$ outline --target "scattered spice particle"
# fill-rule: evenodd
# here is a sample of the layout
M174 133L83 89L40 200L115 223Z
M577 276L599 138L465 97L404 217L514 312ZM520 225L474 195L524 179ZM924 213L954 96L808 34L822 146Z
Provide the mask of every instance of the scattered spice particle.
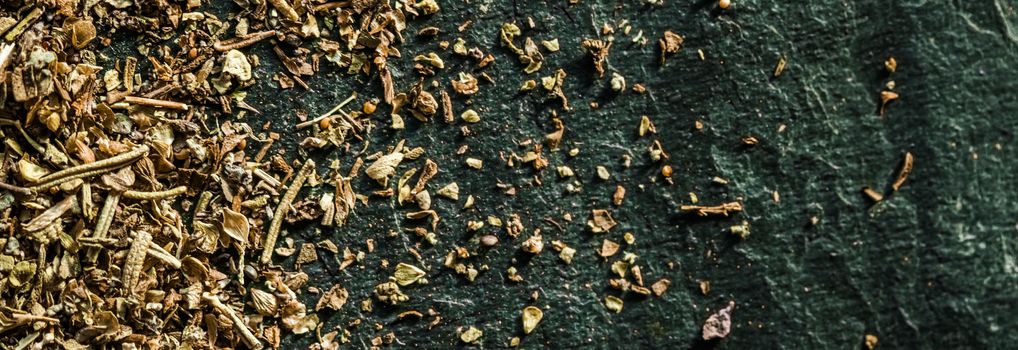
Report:
M910 174L913 168L914 157L910 152L906 152L902 161L902 164L894 181L891 186L894 191L898 191L905 182Z
M773 77L776 78L780 77L784 71L786 66L786 59L783 55L779 59L773 72Z
M881 193L869 186L864 186L862 189L862 193L874 203L882 201L885 197Z
M702 329L702 336L704 340L710 340L719 339L727 337L731 330L731 314L735 304L734 302L729 302L729 304L724 308L711 315L704 323Z
M670 285L671 281L663 278L651 285L651 290L653 291L654 295L659 297L663 295L667 290Z
M868 350L874 350L876 347L878 343L878 337L875 335L870 334L866 334L864 338L864 344Z
M620 298L610 295L606 295L604 299L604 303L606 308L610 311L615 313L619 313L622 311L624 302Z
M889 57L884 63L884 67L887 72L890 73L895 73L897 69L897 62L895 58L893 57Z
M537 326L543 318L543 312L540 308L533 306L528 306L523 309L522 314L522 318L523 330L524 334L530 334Z

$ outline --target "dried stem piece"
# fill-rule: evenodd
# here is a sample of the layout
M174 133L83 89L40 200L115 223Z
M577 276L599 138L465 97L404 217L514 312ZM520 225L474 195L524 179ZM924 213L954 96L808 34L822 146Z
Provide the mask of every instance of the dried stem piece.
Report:
M263 247L263 251L260 260L261 264L266 264L270 263L274 250L275 243L278 237L282 222L291 204L295 199L304 183L311 174L315 168L315 161L308 159L304 164L278 204L275 210Z
M258 340L249 328L245 325L243 321L236 313L233 309L222 303L218 296L214 296L206 293L202 296L213 308L229 317L233 324L234 330L241 334L243 340L252 350L259 350L263 348L263 344Z
M300 130L308 127L312 125L317 124L323 119L328 118L341 111L339 110L357 98L357 93L352 93L350 96L332 109L326 113L319 116L311 120L306 121L296 125L296 129Z
M18 193L24 195L32 195L32 191L29 189L24 187L8 184L0 181L0 190L4 190L13 192Z
M285 0L268 0L268 1L282 16L291 21L297 23L301 22L298 14L292 6Z
M17 25L8 31L4 38L7 42L11 42L18 38L29 26L42 16L44 12L42 8L36 7L29 13L17 23Z
M260 41L273 37L277 34L275 30L269 30L256 33L253 33L246 36L227 40L228 41L216 42L213 47L217 52L224 52L239 49L252 45Z
M902 185L903 185L912 170L913 166L913 156L910 152L906 152L902 165L896 178L892 185L892 189L897 192Z
M727 216L732 212L740 212L744 209L740 202L731 202L713 206L708 206L686 205L681 206L680 210L684 212L695 212L698 216L719 215Z
M146 250L147 255L157 259L169 265L175 269L180 269L182 265L182 262L170 253L157 244L150 241Z
M98 238L105 238L108 231L111 225L115 211L119 203L121 197L120 193L115 192L111 192L106 198L102 209L99 214L96 227L93 233L93 237Z
M35 190L43 189L61 184L65 182L90 176L96 175L131 162L143 156L149 152L149 147L146 145L142 145L132 150L110 158L69 168L47 175L40 179L36 185L30 187L30 189Z
M123 192L122 197L124 198L140 200L158 200L178 196L184 194L187 190L187 186L179 186L169 190L149 192L139 191L127 191Z
M122 102L135 105L143 105L185 111L189 109L188 105L183 103L172 101L168 101L149 98L133 96L125 96Z

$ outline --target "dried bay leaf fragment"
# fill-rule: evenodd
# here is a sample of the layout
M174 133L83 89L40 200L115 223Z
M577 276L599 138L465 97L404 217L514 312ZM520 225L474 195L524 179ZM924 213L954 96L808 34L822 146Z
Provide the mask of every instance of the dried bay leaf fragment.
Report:
M88 45L96 36L96 27L91 21L79 19L65 26L65 28L69 27L71 42L77 49L82 49Z
M522 317L523 329L524 334L530 334L537 326L543 318L543 312L540 308L533 306L528 306L523 309L522 313Z
M304 264L316 261L318 260L318 256L317 251L313 243L304 243L302 245L295 263L297 266Z

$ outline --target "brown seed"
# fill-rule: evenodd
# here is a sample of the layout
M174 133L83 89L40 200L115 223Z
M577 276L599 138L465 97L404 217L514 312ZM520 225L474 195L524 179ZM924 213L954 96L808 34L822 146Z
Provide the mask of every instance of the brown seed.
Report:
M321 129L329 129L329 128L331 125L332 119L330 118L325 118L318 122Z
M491 247L495 246L498 242L499 241L496 235L484 235L480 237L480 244L485 247Z
M375 112L376 108L377 107L375 103L371 101L366 101L364 104L362 109L365 114L371 114Z
M247 139L245 138L243 139L242 139L238 142L237 147L238 149L242 150L246 149L247 143Z
M673 170L671 166L669 165L664 165L661 170L661 174L665 177L671 177L673 173Z
M722 9L727 9L730 7L731 3L731 1L729 0L719 0L718 6Z

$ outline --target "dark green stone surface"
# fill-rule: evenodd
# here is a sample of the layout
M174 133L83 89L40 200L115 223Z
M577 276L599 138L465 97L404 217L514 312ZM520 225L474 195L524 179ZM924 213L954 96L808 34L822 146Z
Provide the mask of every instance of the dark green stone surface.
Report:
M1018 125L1018 19L1014 1L781 1L735 0L732 10L718 12L713 1L666 0L662 7L632 1L514 1L440 1L443 10L432 18L412 21L400 59L392 62L400 91L418 79L410 68L413 55L437 50L437 43L411 34L429 24L443 28L442 41L462 36L470 45L495 54L498 62L484 70L497 80L469 100L482 117L471 137L460 137L459 126L407 120L407 130L389 131L382 113L373 118L380 127L368 151L380 151L405 138L410 146L424 146L442 168L432 186L458 181L463 198L470 193L478 199L474 210L438 197L434 202L442 216L439 245L419 249L426 261L418 262L405 250L421 241L413 235L386 236L389 231L426 224L401 218L411 208L378 199L358 208L347 228L284 227L297 242L332 239L343 247L364 250L365 239L375 239L377 249L362 263L337 273L338 258L324 252L322 261L304 267L313 277L309 285L327 289L337 282L351 292L350 303L340 312L321 312L325 331L361 317L366 323L351 329L354 349L391 330L406 347L447 348L459 346L457 327L475 326L485 331L479 348L504 348L512 336L521 336L520 312L535 290L546 317L534 333L522 337L522 348L597 348L861 349L864 333L876 334L883 349L1007 349L1018 343L1018 240L1015 135ZM264 112L248 121L272 120L275 131L286 131L290 147L306 134L291 132L296 108L318 116L352 92L378 97L378 78L326 71L308 80L313 91L290 90L281 93L268 78L281 67L262 43L261 84L247 100ZM477 247L476 237L465 230L466 221L520 213L528 232L540 227L546 240L561 240L579 250L571 266L562 263L550 249L531 259L520 256L517 241L488 226L481 233L499 233L502 243L472 261L490 266L472 285L441 265L441 258L455 246ZM557 105L540 92L516 94L522 81L550 74L559 66L567 70L566 92L575 110L560 113L567 128L561 150L548 155L552 168L539 173L527 168L506 168L498 155L527 150L514 144L554 131L549 114ZM635 253L649 283L665 276L674 282L663 298L627 297L621 314L609 313L600 302L608 293L609 263L596 256L602 238L620 241L627 230L636 234L636 243L623 249ZM578 42L596 36L603 22L627 19L633 27L629 36L616 35L607 68L649 88L646 95L610 93L607 79L598 78ZM506 20L523 24L529 15L538 25L523 32L536 40L559 38L562 52L547 54L544 69L527 77L514 57L498 44L497 29ZM398 261L428 267L430 284L406 288L412 300L396 308L376 304L374 313L359 313L359 301L370 297L373 285L385 281ZM638 138L635 131L642 114L654 120L675 172L673 185L662 182L646 151L654 137ZM688 192L695 192L705 204L743 199L747 211L728 219L702 219L678 214L678 206L689 202ZM732 335L713 345L697 341L703 320L730 300L736 302ZM858 191L864 185L882 189L890 184L906 150L915 154L915 170L900 192L873 206ZM686 37L685 48L661 67L655 40L668 28ZM595 208L610 208L619 225L608 234L591 234L583 224ZM428 332L426 319L396 321L398 312L432 308L441 313L443 322ZM576 171L583 192L569 195L553 167L567 164ZM447 67L437 79L445 85L456 72L473 70L473 64L444 51ZM902 97L878 117L879 93L887 80L894 80ZM743 220L751 221L752 234L745 242L734 239L725 229ZM486 160L482 172L467 168L454 149L469 144L467 156ZM315 160L340 159L346 169L353 160L349 152L310 153ZM624 206L614 209L609 200L617 183L628 189ZM313 336L286 336L287 348L304 348ZM789 60L784 75L774 80L770 74L782 54ZM896 56L900 69L890 77L883 71L883 60ZM613 172L610 182L596 179L595 165L605 165ZM525 282L508 283L505 270L516 265ZM645 47L628 40L639 30L652 41ZM355 188L362 193L378 187L361 177ZM498 183L515 185L517 196L503 196ZM754 134L761 143L747 148L739 138ZM710 295L700 295L698 280L711 281ZM629 154L634 161L629 169L621 167L621 156ZM461 34L454 28L468 19L474 23ZM712 183L714 175L730 180L727 186ZM700 132L692 128L698 118L707 126ZM580 148L575 159L564 151ZM561 231L544 218L564 224Z

